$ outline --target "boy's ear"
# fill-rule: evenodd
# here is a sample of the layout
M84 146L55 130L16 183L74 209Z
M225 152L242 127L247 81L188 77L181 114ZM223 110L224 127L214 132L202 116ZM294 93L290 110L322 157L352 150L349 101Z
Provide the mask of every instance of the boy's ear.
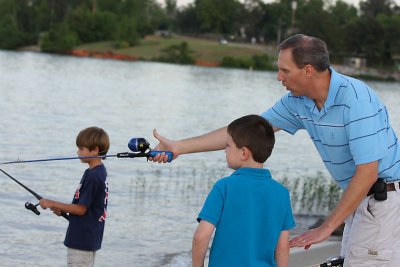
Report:
M243 147L242 150L242 154L241 158L243 162L244 161L248 160L251 156L251 152L247 147Z
M100 151L99 152L99 147L98 146L94 146L96 147L92 150L91 151L96 153L98 155Z

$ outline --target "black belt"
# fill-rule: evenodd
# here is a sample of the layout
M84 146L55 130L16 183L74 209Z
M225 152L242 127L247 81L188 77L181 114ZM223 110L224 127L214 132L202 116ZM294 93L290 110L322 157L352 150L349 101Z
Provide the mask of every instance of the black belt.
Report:
M387 192L391 191L395 191L396 189L395 188L395 184L399 182L394 182L396 183L392 183L386 184L387 190Z

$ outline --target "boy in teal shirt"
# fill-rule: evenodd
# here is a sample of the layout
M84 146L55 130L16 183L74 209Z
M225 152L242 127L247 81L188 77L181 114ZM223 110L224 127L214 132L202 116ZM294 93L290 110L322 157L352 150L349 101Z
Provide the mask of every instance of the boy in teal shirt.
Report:
M272 179L268 169L263 169L263 164L271 154L275 141L273 128L265 119L257 115L248 115L233 121L228 127L227 145L225 150L228 167L235 170L232 175L221 179L217 181L208 196L198 217L199 225L194 234L192 246L192 267L204 266L204 259L212 234L216 230L211 248L209 260L209 266L221 267L248 266L254 267L261 266L268 267L277 266L282 267L288 265L289 247L289 230L295 226L290 203L290 198L288 190L280 184Z

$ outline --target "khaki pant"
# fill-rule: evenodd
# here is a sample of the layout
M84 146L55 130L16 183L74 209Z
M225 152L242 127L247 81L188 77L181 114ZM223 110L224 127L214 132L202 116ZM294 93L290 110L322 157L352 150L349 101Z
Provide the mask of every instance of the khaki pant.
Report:
M69 248L67 250L67 267L93 267L94 265L96 251L86 251Z
M371 196L366 197L357 209L355 213L346 219L342 242L341 256L345 256L344 267L398 267L400 260L400 189L396 188L397 191L388 192L387 200L383 201L377 201Z

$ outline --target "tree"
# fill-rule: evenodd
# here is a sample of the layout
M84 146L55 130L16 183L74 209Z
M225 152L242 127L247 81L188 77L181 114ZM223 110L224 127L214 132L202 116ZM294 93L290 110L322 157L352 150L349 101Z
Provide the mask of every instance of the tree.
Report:
M199 27L201 32L209 32L226 34L230 34L235 32L238 28L236 22L240 17L240 4L238 0L227 0L223 1L219 0L195 0L195 8L197 20L199 23Z
M124 16L119 24L117 28L117 32L116 39L119 43L126 42L131 46L137 45L139 42L140 38L136 28L136 21L132 18L130 18L126 16Z
M393 64L393 55L397 53L400 54L400 15L394 15L390 16L383 14L377 15L377 20L380 25L384 31L384 48L382 56L382 64L389 65Z
M345 52L345 48L346 40L345 38L337 38L344 35L345 31L346 25L352 21L358 18L357 9L352 5L350 5L340 0L328 8L329 15L334 26L335 27L330 29L330 35L335 37L331 39L330 47L333 51L330 55L337 56Z
M395 3L391 0L367 0L363 2L360 2L360 9L363 15L365 16L374 17L378 15L378 14L382 14L391 15L392 13L392 9L395 5Z
M41 50L45 52L58 53L64 53L69 51L73 49L78 43L78 39L76 33L70 30L66 22L65 23L57 24L53 25L49 32L45 34L42 40L41 46Z
M193 33L200 32L200 24L197 19L195 6L192 4L190 4L184 8L177 13L177 30L184 33Z

